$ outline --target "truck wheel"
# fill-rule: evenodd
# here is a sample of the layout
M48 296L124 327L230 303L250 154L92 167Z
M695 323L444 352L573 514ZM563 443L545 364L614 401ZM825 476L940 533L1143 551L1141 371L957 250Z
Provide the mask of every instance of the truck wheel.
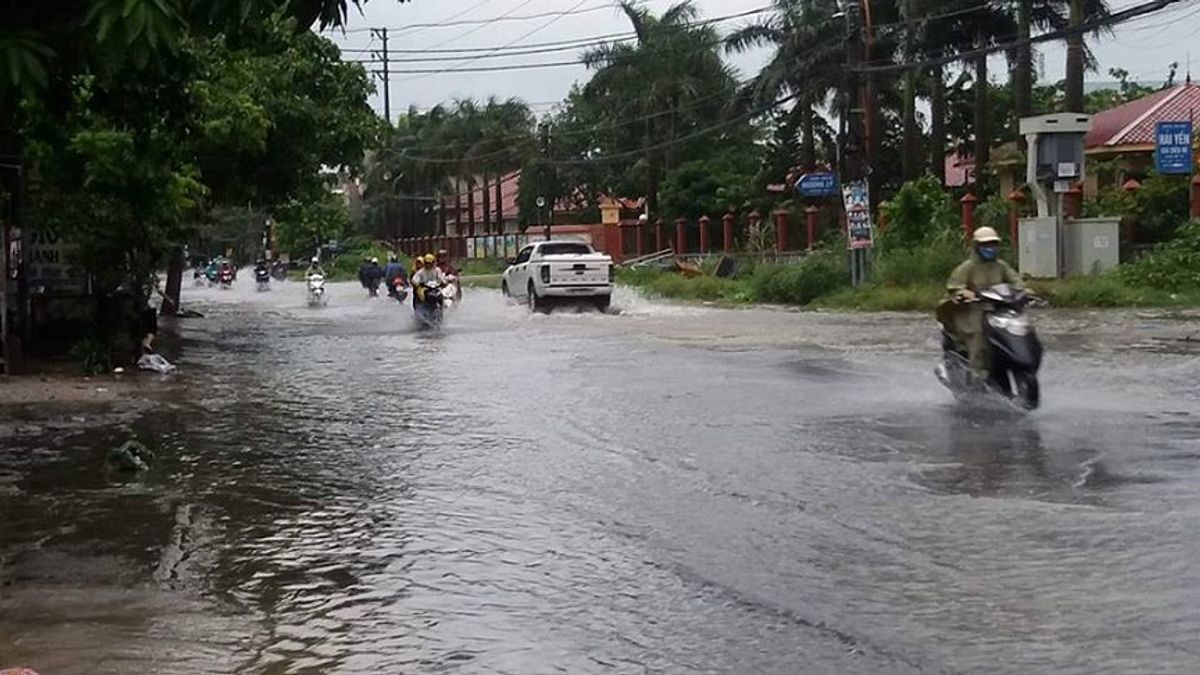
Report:
M603 296L598 296L594 301L594 305L599 312L603 313L607 313L611 305L611 295L605 295Z
M548 304L547 300L538 296L533 282L530 280L527 290L527 300L530 310L535 313L542 313L546 312Z
M506 280L503 280L501 286L501 292L503 297L507 299L507 298L511 298L511 294Z

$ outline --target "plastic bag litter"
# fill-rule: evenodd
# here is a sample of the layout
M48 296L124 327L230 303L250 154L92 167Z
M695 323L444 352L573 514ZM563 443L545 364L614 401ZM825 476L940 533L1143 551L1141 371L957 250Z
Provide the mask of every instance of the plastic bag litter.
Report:
M144 354L138 360L137 365L140 370L149 370L164 374L172 372L176 370L176 366L172 364L159 354Z

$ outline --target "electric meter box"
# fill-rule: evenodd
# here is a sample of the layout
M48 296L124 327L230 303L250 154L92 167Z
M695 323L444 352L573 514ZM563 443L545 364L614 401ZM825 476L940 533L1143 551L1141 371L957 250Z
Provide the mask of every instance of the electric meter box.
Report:
M1119 264L1119 218L1091 218L1065 221L1062 228L1063 276L1077 276L1098 274L1114 268Z
M1019 243L1019 271L1021 275L1036 278L1057 278L1059 274L1058 219L1054 217L1024 218L1019 221L1018 239Z
M1035 138L1036 152L1036 179L1042 183L1051 183L1057 180L1078 180L1082 178L1084 162L1084 139L1090 127L1091 116L1077 113L1059 113L1020 119L1019 123L1021 135Z

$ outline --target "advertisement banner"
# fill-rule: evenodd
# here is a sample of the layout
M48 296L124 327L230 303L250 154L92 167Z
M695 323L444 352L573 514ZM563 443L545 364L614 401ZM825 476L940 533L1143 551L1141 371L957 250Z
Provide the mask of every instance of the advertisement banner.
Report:
M873 234L869 198L868 184L866 180L847 184L843 188L844 205L846 214L848 246L851 250L872 248L873 244Z
M510 258L517 256L517 243L515 235L505 235L505 251L504 258Z
M28 284L39 292L48 293L82 294L88 291L88 274L76 261L79 245L49 230L28 231L30 238L28 245Z
M475 240L472 238L467 238L465 241L466 249L466 253L465 257L468 259L474 259L478 257L476 254Z

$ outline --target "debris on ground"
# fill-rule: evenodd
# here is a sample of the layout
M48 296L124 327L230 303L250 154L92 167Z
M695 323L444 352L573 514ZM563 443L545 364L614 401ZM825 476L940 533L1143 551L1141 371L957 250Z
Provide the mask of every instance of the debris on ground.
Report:
M176 366L172 364L159 354L152 353L150 354L143 354L139 359L137 363L137 367L142 370L149 370L164 374L170 373L176 370Z
M147 471L155 459L154 453L141 443L134 440L130 440L121 445L110 450L104 464L111 469L123 472L140 472Z

